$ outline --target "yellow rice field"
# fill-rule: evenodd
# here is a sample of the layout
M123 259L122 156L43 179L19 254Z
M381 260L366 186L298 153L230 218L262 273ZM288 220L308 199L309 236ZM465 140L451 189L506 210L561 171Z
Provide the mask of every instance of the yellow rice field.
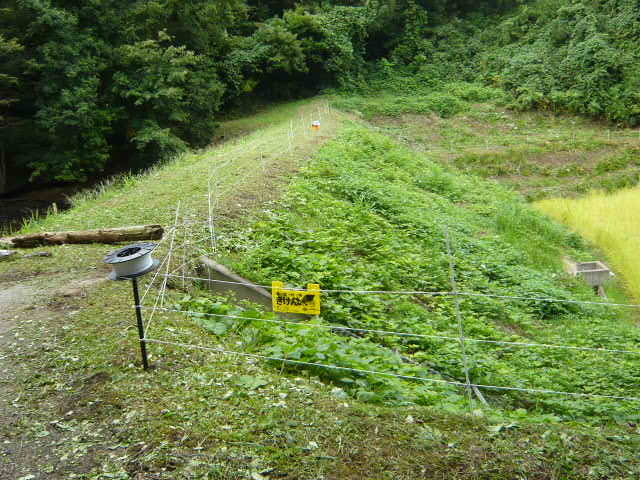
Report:
M563 198L550 199L537 202L536 206L544 212L577 232L603 250L607 256L613 270L620 274L629 291L636 301L640 301L640 188L635 187L610 194L595 192L586 197L573 199Z

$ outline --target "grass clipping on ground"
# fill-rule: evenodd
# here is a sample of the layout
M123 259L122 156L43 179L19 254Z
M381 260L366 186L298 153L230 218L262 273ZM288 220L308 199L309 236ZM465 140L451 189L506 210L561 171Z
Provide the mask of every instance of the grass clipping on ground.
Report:
M613 193L595 192L585 197L574 199L559 198L544 200L537 203L537 207L599 246L607 255L613 269L620 274L636 302L640 301L640 258L638 254L638 242L640 238L640 222L638 222L637 213L640 206L640 189L635 187Z

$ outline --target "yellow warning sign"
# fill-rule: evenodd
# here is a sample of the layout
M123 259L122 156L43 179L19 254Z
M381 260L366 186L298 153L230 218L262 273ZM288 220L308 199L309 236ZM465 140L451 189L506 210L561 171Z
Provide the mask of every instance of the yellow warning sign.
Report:
M295 313L313 315L320 315L320 286L317 284L308 284L306 291L302 290L290 290L284 289L284 283L277 281L272 281L272 303L274 312Z

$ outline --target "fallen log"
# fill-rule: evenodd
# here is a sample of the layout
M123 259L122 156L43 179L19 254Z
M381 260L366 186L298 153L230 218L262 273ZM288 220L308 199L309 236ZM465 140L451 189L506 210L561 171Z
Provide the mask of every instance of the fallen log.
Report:
M159 225L147 225L145 226L136 226L80 231L50 232L44 232L0 239L0 243L4 243L12 246L16 248L31 248L48 245L77 244L84 244L97 243L110 244L124 242L161 239L165 230Z

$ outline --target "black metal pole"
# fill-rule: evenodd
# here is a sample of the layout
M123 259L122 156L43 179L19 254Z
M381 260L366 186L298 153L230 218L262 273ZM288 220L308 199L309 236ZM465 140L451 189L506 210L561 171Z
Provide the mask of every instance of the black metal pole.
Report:
M144 328L141 309L138 287L137 278L132 278L132 282L135 305L138 329L142 359L143 367L145 371L149 369L146 347Z

